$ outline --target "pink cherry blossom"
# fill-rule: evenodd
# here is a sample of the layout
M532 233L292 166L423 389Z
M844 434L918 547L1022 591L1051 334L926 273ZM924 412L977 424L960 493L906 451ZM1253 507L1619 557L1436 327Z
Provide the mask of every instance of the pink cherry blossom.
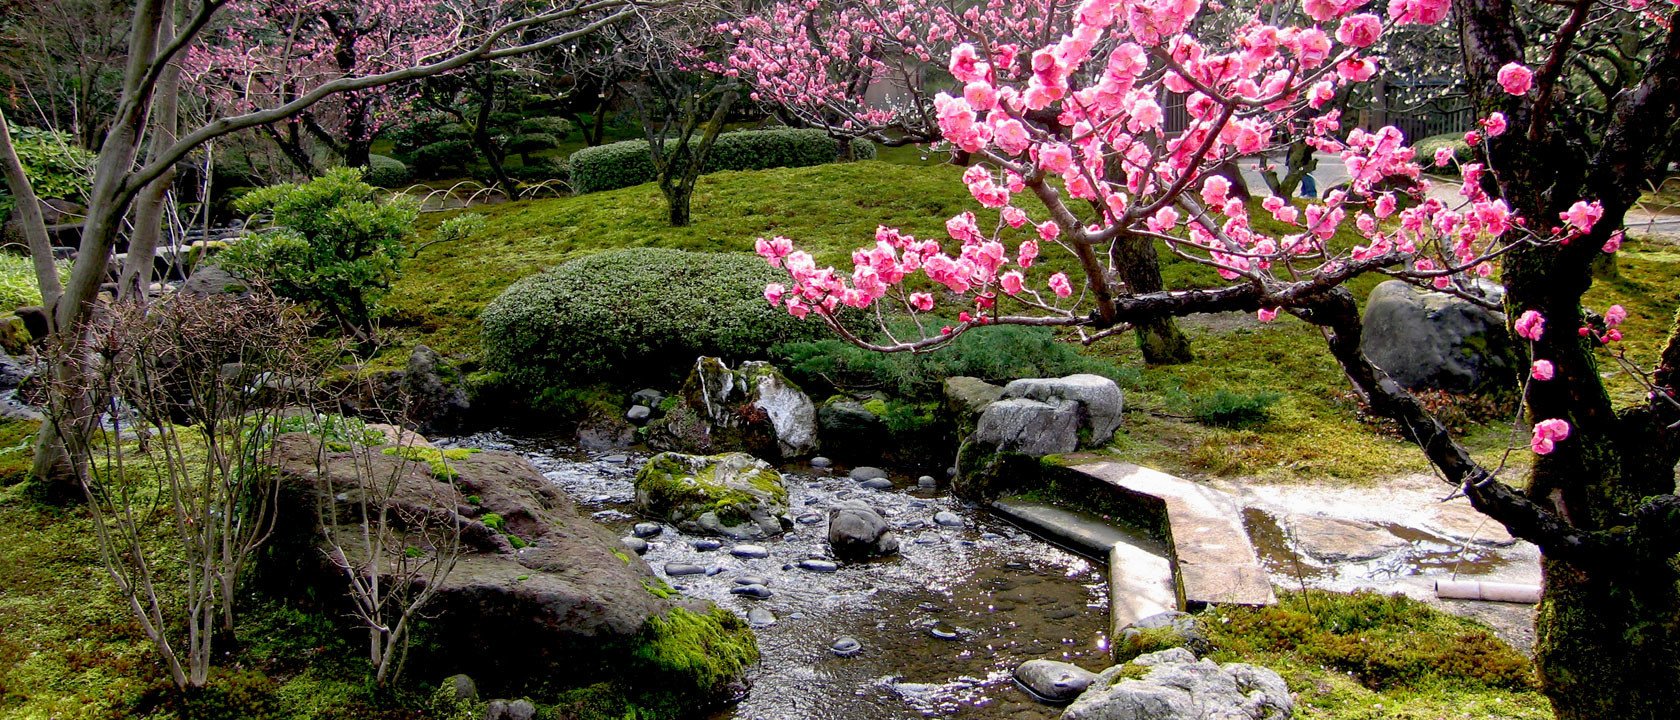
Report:
M1615 328L1622 324L1627 318L1627 312L1624 307L1619 305L1613 305L1604 313L1604 319L1607 327L1611 328Z
M1275 320L1279 313L1279 308L1261 308L1257 313L1258 320L1263 323L1269 323Z
M1050 277L1048 283L1053 292L1060 298L1068 298L1072 293L1071 284L1065 273L1057 272Z
M1531 449L1535 454L1546 455L1554 451L1556 442L1561 442L1569 437L1571 429L1567 421L1556 418L1541 421L1534 426L1531 442Z
M1507 120L1504 114L1500 112L1494 112L1479 122L1486 131L1489 137L1497 137L1503 134L1507 129Z
M1613 232L1602 247L1602 251L1606 253L1615 253L1620 249L1624 240L1624 233L1620 230Z
M1534 380L1541 381L1549 381L1554 377L1555 373L1554 365L1549 360L1536 360L1532 365L1530 371L1530 375Z
M934 306L934 298L930 293L922 292L912 293L909 297L909 301L912 307L921 312L927 312L932 310Z
M1595 201L1590 203L1584 200L1578 200L1566 211L1559 214L1560 218L1581 233L1589 232L1603 214L1603 209L1600 203Z
M1336 32L1337 40L1348 46L1359 48L1368 47L1376 43L1382 33L1381 20L1374 15L1361 13L1345 17Z
M1011 296L1019 294L1023 288L1024 277L1021 272L1012 270L1005 273L999 278L999 283L1003 292Z
M1497 81L1508 94L1515 96L1522 96L1527 94L1532 85L1532 72L1525 66L1515 62L1511 62L1500 68L1497 74Z
M1521 337L1531 341L1539 341L1544 331L1544 318L1538 311L1528 310L1520 315L1515 325L1516 333Z

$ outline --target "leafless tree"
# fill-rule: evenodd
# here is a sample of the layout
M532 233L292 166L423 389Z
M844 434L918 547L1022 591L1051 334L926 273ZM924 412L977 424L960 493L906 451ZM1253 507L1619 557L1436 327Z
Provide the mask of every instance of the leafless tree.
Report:
M260 293L240 302L174 295L148 307L131 302L109 307L91 322L82 343L52 346L54 351L79 353L74 362L88 371L54 380L47 410L51 425L72 457L78 483L86 499L103 564L146 636L155 644L177 688L202 687L208 679L214 637L233 630L235 593L245 570L274 527L277 487L272 444L286 408L310 387L298 375L311 364L307 326L287 304Z

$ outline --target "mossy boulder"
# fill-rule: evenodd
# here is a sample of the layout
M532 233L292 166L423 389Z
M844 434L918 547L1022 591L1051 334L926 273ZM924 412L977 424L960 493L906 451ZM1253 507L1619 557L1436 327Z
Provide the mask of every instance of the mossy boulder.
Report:
M1519 348L1507 331L1504 314L1452 295L1420 289L1402 281L1391 280L1376 286L1367 300L1360 350L1399 384L1411 390L1440 390L1459 394L1515 390L1522 365Z
M768 362L746 362L733 370L717 357L699 357L666 415L648 424L647 443L656 449L689 453L707 453L738 450L766 457L791 458L809 455L818 448L816 408L802 390Z
M702 456L665 452L651 458L638 474L635 483L638 508L644 513L671 523L686 532L722 535L738 539L757 539L780 534L784 529L782 518L788 511L788 494L780 474L769 464L746 453L729 453L711 456Z
M888 447L890 434L885 420L871 407L845 397L836 397L826 401L817 413L823 448L827 455L847 461L864 462L880 459ZM879 406L885 406L877 401L869 404Z
M661 584L644 560L621 551L617 536L585 516L523 457L513 453L409 446L332 444L323 450L312 436L292 433L276 440L275 455L281 478L280 523L259 570L256 586L301 602L326 603L335 614L348 603L343 572L328 561L326 538L338 536L345 555L367 557L359 542L362 515L380 504L398 523L390 543L391 563L420 561L440 551L439 530L460 528L460 552L451 571L439 581L409 659L410 671L441 677L462 672L477 678L491 697L530 697L541 702L559 702L590 688L592 702L613 717L673 718L691 716L738 693L746 667L758 659L754 638L743 622L705 601L650 590ZM391 494L370 493L373 483L390 484ZM335 506L343 511L324 520L319 508Z

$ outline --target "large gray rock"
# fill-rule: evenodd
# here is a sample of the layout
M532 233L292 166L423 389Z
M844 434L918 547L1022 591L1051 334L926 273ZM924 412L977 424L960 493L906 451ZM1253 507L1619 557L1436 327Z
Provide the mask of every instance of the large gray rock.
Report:
M1122 422L1123 393L1112 379L1092 374L1076 374L1060 378L1021 379L1010 382L1003 390L1002 398L1025 398L1053 404L1072 403L1076 406L1081 423L1089 432L1088 445L1100 446L1108 443Z
M1039 456L1072 452L1078 448L1081 421L1078 404L1070 402L1048 403L1025 398L1012 398L994 402L981 414L972 437L973 441L993 447L1000 451Z
M729 453L712 456L700 456L666 452L650 458L637 476L635 483L638 510L650 516L664 520L687 532L721 535L737 539L759 539L780 534L783 530L779 517L788 512L788 494L780 474L769 464L745 453Z
M342 554L362 562L368 553L357 517L363 501L386 507L394 522L387 547L396 559L421 562L454 527L460 530L460 552L451 571L432 581L436 592L424 613L440 620L427 629L426 662L443 673L471 670L489 695L517 695L552 687L557 678L589 684L602 681L599 668L633 664L633 652L655 630L653 620L684 610L705 618L696 628L710 642L752 642L745 624L714 612L709 602L651 592L659 579L642 559L624 549L614 534L576 509L570 500L519 454L497 451L467 452L385 445L348 450L322 449L313 437L290 433L276 440L275 453L281 479L276 528L254 586L278 593L306 593L318 603L344 592L346 574L334 565L327 538L337 537ZM697 680L674 668L643 680L654 686L693 684ZM319 509L336 504L341 513L324 519ZM728 680L695 692L723 693ZM390 575L386 583L429 581Z
M761 455L791 458L812 454L817 448L818 429L815 406L799 388L768 363L748 362L733 370L717 358L700 357L679 393L680 401L669 413L649 424L648 444L656 449L695 453L741 450Z
M987 406L1003 398L1003 388L975 377L955 376L946 379L943 384L946 411L953 420L958 429L959 436L965 436L972 432L979 417Z
M1367 302L1360 350L1401 385L1411 390L1430 389L1454 392L1476 392L1510 386L1517 381L1521 358L1506 328L1504 315L1450 295L1423 290L1401 281L1391 280L1376 286Z
M880 514L863 502L854 500L837 503L829 509L827 539L836 557L851 560L859 560L896 554L899 549L899 542L890 530L890 526Z
M880 458L887 445L889 433L885 421L868 410L863 404L850 400L833 400L824 404L818 411L818 421L824 450L835 457L855 461L866 461Z
M407 401L406 418L423 433L454 432L462 427L471 408L462 376L458 369L429 347L423 344L416 346L410 355L400 386Z
M1085 691L1096 678L1096 674L1069 663L1043 659L1034 659L1021 664L1014 672L1015 679L1037 697L1050 703L1065 703L1073 700Z
M1293 714L1293 699L1284 680L1271 670L1241 663L1216 664L1208 660L1198 660L1187 650L1176 648L1138 657L1130 663L1108 668L1064 712L1061 720L1285 720ZM1128 678L1140 670L1144 671L1142 678Z
M237 297L247 297L251 292L250 284L245 280L234 275L215 264L208 264L197 267L179 287L178 291L189 296L204 297L219 295L229 295Z

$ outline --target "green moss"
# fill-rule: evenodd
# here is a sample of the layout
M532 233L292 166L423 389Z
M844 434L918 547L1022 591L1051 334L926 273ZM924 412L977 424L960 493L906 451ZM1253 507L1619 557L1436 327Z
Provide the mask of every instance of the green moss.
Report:
M715 608L705 615L679 607L649 619L632 657L665 677L671 677L673 686L685 682L705 696L714 697L728 684L741 678L747 668L758 661L759 654L754 636L743 620L727 610Z
M0 423L0 487L14 485L28 479L33 457L34 440L41 424L33 421L11 421Z
M625 550L615 547L611 552L627 566L631 565L632 561L631 557Z
M1215 649L1209 656L1217 662L1249 662L1277 670L1297 695L1306 717L1347 718L1550 718L1546 700L1538 693L1528 659L1499 640L1486 625L1442 612L1409 598L1362 592L1348 594L1310 591L1281 594L1278 605L1262 608L1220 607L1203 616L1202 625Z
M722 456L704 459L707 464L692 466L682 458L689 457L675 453L662 453L651 458L638 474L635 482L638 495L646 497L649 506L661 512L676 508L694 508L694 516L713 511L725 525L741 524L749 519L751 510L761 505L755 494L729 487L716 479L716 470ZM739 478L780 504L787 504L788 493L778 473L773 468L749 471Z
M485 525L499 532L505 531L506 525L505 519L499 514L492 512L482 514L479 519Z
M466 459L483 451L475 448L459 448L443 450L430 447L408 446L396 446L383 449L383 454L426 464L434 478L448 481L458 478L458 473L448 462Z
M678 594L671 586L661 579L655 578L643 579L643 586L652 596L662 599L668 599Z

